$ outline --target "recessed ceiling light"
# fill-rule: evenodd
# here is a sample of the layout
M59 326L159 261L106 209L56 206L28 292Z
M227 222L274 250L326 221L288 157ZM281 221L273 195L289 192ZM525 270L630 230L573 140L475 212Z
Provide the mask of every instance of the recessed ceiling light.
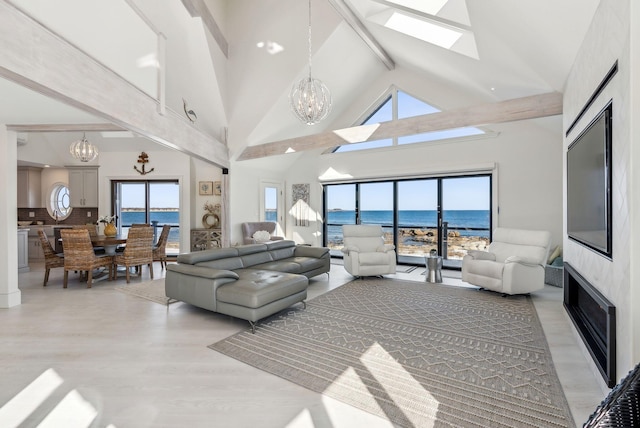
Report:
M269 40L265 42L261 41L256 44L256 45L259 49L263 49L264 48L269 54L274 55L279 53L283 51L284 47L278 43L277 42L269 41Z
M412 17L396 11L395 10L384 24L385 27L436 45L444 48L449 49L461 38L462 32L453 29L442 25L438 25L424 20Z

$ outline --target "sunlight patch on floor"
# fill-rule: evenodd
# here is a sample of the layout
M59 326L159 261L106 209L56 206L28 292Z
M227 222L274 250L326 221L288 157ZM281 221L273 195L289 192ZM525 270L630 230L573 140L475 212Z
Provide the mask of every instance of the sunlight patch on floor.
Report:
M413 425L427 428L433 426L437 420L439 401L407 372L405 368L382 347L377 343L373 343L360 359L398 408L403 410L405 416ZM431 417L427 420L410 411L418 406L423 409L418 413L427 414ZM419 403L411 397L420 397ZM414 391L410 395L405 391Z
M64 382L63 378L54 370L49 368L15 396L0 409L0 425L4 428L17 428L29 418L39 407L45 403ZM36 427L41 428L56 428L60 427L71 428L86 428L90 426L98 413L94 406L85 399L77 390L73 389L52 409ZM107 428L116 428L113 424Z

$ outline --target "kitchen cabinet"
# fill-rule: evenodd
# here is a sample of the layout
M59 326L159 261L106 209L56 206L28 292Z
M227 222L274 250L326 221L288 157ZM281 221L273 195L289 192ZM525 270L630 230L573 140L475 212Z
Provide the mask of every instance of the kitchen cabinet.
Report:
M41 197L41 168L23 167L25 168L18 168L17 175L17 208L39 208L43 207Z
M28 260L33 261L44 261L44 253L38 236L28 236Z
M68 167L69 173L69 194L71 207L98 207L98 167Z
M18 256L18 272L20 273L29 271L28 258L28 229L22 230L17 230Z

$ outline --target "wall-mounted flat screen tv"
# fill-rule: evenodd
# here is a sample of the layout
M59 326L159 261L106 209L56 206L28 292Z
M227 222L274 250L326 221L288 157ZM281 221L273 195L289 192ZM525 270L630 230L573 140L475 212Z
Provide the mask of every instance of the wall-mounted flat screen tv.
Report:
M567 230L569 238L609 258L612 256L611 176L612 129L612 101L597 115L572 143L568 148L567 157Z

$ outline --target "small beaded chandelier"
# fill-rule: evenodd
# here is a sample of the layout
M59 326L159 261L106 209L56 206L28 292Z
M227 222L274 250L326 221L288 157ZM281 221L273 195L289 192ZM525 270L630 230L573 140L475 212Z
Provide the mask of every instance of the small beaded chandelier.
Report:
M70 152L73 157L83 162L89 162L94 160L98 155L98 151L97 147L91 144L86 138L85 134L83 134L83 138L74 142L70 144Z
M308 125L313 125L324 119L330 113L332 102L331 95L328 89L324 83L317 79L312 78L311 71L311 60L312 56L311 41L311 0L309 0L308 50L309 58L309 75L301 80L292 87L289 98L291 108L295 115L304 123Z

